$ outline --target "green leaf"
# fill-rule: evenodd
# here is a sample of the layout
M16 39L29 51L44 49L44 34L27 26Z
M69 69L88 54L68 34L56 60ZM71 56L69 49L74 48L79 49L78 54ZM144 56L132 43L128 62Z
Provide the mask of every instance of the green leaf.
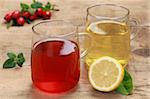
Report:
M132 92L133 88L133 84L131 75L125 70L125 77L124 75L123 83L126 89L129 93L130 95Z
M44 5L40 2L36 2L31 4L31 8L35 9L40 8L44 7L42 6Z
M29 9L29 5L25 4L26 3L21 3L20 5L22 9Z
M17 63L21 68L22 66L25 61L25 59L23 53L19 53L17 56Z
M133 86L132 77L131 76L127 71L126 69L125 71L124 78L122 82L116 90L118 92L124 95L127 95L132 94Z
M7 29L9 29L13 24L13 20L12 20L8 23L7 24Z
M122 85L122 82L116 90L118 92L124 95L128 95L129 94L123 84Z
M22 10L20 11L25 12L23 11L28 11L29 7L30 6L24 3L21 3L20 5Z
M12 68L16 66L16 61L15 63L14 59L10 58L12 59L8 59L4 62L3 67L4 68Z
M8 53L7 54L8 57L13 59L17 57L16 56L14 53L10 52Z
M48 2L47 3L44 8L44 10L49 11L50 10L52 5L50 4L52 3Z
M17 58L24 58L24 57L23 53L19 53L17 56Z

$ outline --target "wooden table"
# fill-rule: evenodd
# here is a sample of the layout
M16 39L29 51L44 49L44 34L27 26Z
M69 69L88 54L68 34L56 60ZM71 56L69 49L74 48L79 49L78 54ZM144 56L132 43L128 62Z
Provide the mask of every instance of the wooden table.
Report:
M150 0L51 0L51 2L56 3L61 11L54 13L52 19L65 19L70 20L77 24L81 24L85 22L86 8L91 5L99 3L113 3L122 5L129 8L131 11L131 17L134 17L141 21L139 25L140 31L137 37L133 40L131 45L132 49L132 57L128 68L132 75L134 80L134 91L132 95L126 96L121 95L114 92L108 93L104 93L96 91L92 88L88 81L87 76L87 71L82 63L81 68L81 77L79 83L77 87L66 93L57 95L43 93L36 90L36 89L32 88L32 84L30 74L30 70L31 38L32 32L31 28L33 24L27 25L23 27L13 27L8 30L4 24L0 24L0 81L0 99L60 99L116 99L150 99L150 39L150 22L149 18L150 14L150 9L148 9L150 5ZM17 68L11 69L2 69L2 65L6 58L6 53L10 51L15 52L23 52L25 55L26 61L22 69ZM0 22L3 23L3 17L5 13L11 10L19 9L19 2L31 3L31 0L0 0ZM40 0L45 2L48 0ZM39 21L35 21L36 24Z

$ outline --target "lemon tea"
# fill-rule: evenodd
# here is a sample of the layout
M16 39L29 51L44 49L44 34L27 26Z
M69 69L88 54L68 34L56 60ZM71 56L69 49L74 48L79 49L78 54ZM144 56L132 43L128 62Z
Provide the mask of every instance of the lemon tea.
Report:
M128 25L125 23L123 23L115 21L106 20L102 20L102 21L93 22L87 26L86 30L91 36L93 38L91 50L89 52L86 58L86 62L89 67L94 61L103 56L109 56L115 58L120 62L123 64L127 64L129 60L130 48L130 33ZM85 43L86 45L86 42Z

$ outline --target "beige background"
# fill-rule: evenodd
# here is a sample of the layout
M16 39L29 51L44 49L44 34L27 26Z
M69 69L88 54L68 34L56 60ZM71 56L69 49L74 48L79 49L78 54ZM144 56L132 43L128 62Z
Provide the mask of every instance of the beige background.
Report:
M116 99L150 99L150 78L149 80L150 72L150 35L150 21L149 23L150 10L148 5L150 5L150 0L51 0L51 2L57 4L60 10L60 11L53 14L52 19L65 19L70 20L78 24L82 24L85 22L86 8L91 5L99 3L113 3L123 5L131 10L131 17L137 18L140 22L137 28L141 30L138 35L132 43L131 45L133 50L132 53L131 61L128 67L129 70L133 76L135 88L134 89L133 95L127 96L123 96L114 92L110 93L102 93L94 90L89 83L87 77L87 71L84 66L84 64L81 65L81 77L78 86L67 93L63 94L56 95L46 94L35 90L32 86L30 75L30 58L31 40L31 36L32 32L31 28L33 24L38 22L37 20L32 24L28 25L27 24L23 27L12 27L7 31L5 24L0 24L0 99L60 99ZM24 52L26 59L25 65L22 69L17 68L13 69L2 69L2 65L6 58L6 54L8 51L19 52ZM3 23L3 16L8 12L12 10L19 9L19 5L20 1L26 3L31 3L31 0L0 0L0 22ZM40 0L45 2L48 0Z

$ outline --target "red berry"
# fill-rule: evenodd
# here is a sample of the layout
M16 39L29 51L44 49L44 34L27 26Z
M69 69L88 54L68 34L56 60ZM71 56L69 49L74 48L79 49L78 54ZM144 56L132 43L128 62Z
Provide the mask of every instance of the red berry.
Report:
M12 18L12 13L9 13L5 15L4 19L8 22L10 22Z
M35 13L28 18L32 21L34 21L36 19L37 19L36 13Z
M43 12L42 8L38 8L36 11L36 15L39 17L42 17Z
M29 18L31 16L30 12L26 12L28 11L24 12L23 11L22 16L25 18Z
M21 26L23 26L25 22L25 21L23 17L19 17L17 20L17 24Z
M43 18L46 19L50 19L51 15L51 12L47 11L43 11Z
M14 19L16 19L20 17L20 11L17 11L17 10L13 12L12 17Z

